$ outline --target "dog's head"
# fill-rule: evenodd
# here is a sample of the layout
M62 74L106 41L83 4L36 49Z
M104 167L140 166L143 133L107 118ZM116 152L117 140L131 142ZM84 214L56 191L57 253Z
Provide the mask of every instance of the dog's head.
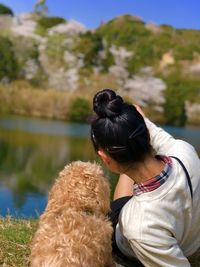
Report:
M49 194L49 199L47 209L58 209L61 207L67 207L75 209L80 211L84 211L93 214L105 214L109 212L110 208L110 188L109 183L107 179L104 175L101 167L96 163L76 161L66 166L63 171L60 172L59 177L52 188Z

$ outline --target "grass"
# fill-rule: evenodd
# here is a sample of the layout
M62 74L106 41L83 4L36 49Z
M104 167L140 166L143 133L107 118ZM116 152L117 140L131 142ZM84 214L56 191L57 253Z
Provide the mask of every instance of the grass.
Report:
M29 264L29 258L30 250L29 245L37 226L37 220L33 220L17 219L8 216L5 218L0 218L0 267L27 267ZM190 262L192 267L200 267L200 249L198 254L197 252L194 258L192 258ZM123 266L130 267L141 267L141 264L136 262L128 262L122 261L120 262Z
M28 266L28 260L30 252L29 248L29 244L34 232L36 228L37 222L36 220L31 220L15 219L8 216L5 218L0 218L0 266L5 267L23 267Z

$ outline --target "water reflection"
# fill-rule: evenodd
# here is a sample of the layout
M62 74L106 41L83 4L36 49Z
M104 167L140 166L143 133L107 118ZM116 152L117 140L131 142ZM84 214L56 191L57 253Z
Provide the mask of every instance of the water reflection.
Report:
M26 132L12 129L1 129L0 136L0 214L5 215L10 209L10 213L20 214L22 213L28 216L34 216L37 209L39 213L44 209L46 201L46 194L54 179L58 173L67 163L78 159L86 161L95 159L95 154L88 138L84 138L75 136L69 137L62 135L51 135ZM29 204L35 201L35 206L33 204ZM80 136L84 133L80 132Z
M0 118L0 210L0 215L5 216L8 212L16 216L30 216L34 217L41 213L44 209L46 204L48 191L59 171L68 163L75 160L81 160L85 161L92 160L98 160L93 150L89 137L89 128L87 125L73 124L68 124L64 122L49 121L43 120L14 117ZM167 127L167 130L177 137L187 140L194 145L200 151L200 129L184 129ZM110 178L112 190L118 177L112 174L107 171L107 174Z

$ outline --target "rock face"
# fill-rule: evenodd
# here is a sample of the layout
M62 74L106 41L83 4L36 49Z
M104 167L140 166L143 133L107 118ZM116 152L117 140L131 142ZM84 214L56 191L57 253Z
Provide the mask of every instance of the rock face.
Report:
M186 101L185 105L187 117L189 123L191 124L195 124L200 125L200 103L191 103L190 101Z
M115 65L113 65L109 68L109 72L116 77L117 81L120 86L124 86L123 85L128 78L129 74L126 68L128 59L129 59L133 56L133 52L127 51L126 48L122 47L117 47L113 45L114 46L111 46L109 50L112 55L113 55L114 59Z
M160 62L160 66L161 70L170 65L171 65L175 64L175 60L173 56L171 51L168 52L164 54L163 54L162 58Z
M76 54L71 52L74 46L74 38L78 37L81 33L85 33L87 29L84 25L74 20L64 23L58 25L49 29L46 36L42 37L35 33L36 32L37 22L36 15L33 13L24 13L14 17L6 16L0 16L0 28L6 29L10 31L13 38L17 37L19 38L20 36L27 40L27 44L24 44L26 47L32 38L32 40L38 48L38 58L34 58L28 57L23 59L24 63L23 64L21 72L26 80L31 80L42 71L42 73L46 76L47 86L53 88L60 90L74 90L78 87L79 75L79 70L84 64L84 56L78 53ZM58 66L57 60L53 62L50 55L47 53L49 43L51 38L53 39L56 34L64 37L60 43L56 42L53 47L54 51L58 49L61 51L59 57L63 64Z
M71 20L71 21L57 25L58 26L53 27L49 30L49 34L59 33L64 34L68 36L71 36L78 35L87 31L87 28L82 24L74 20Z
M36 39L40 39L40 38L36 33L35 35L35 31L37 23L35 20L34 14L32 13L24 13L17 16L13 17L11 28L12 33L15 35L19 35L27 37L35 38Z
M199 47L200 39L200 31L190 30L179 30L167 25L162 26L158 26L153 23L145 23L137 17L126 15L115 18L110 21L99 26L97 29L90 31L82 24L74 20L67 21L50 28L47 28L54 24L38 24L38 20L42 18L39 14L33 13L24 13L14 17L6 15L0 16L0 30L5 39L8 38L11 44L11 61L16 59L19 70L16 77L27 80L41 87L52 88L59 90L64 90L73 91L83 86L85 80L92 82L95 78L96 89L100 84L100 79L106 75L110 78L106 81L108 88L111 81L114 81L114 88L119 91L121 95L127 96L141 105L153 107L158 111L162 112L162 108L165 101L164 95L168 97L167 101L173 101L173 93L169 91L169 95L163 93L167 88L166 83L171 87L170 81L175 76L180 84L186 79L190 79L191 97L196 102L200 101L199 96L197 96L200 70L200 51ZM199 108L198 103L186 103L186 110L189 120L196 120L196 114L199 114ZM9 83L8 77L3 77L1 83ZM3 55L6 55L6 45L2 46ZM180 77L176 77L176 73L180 73ZM184 97L188 95L183 91ZM66 21L61 19L61 22ZM1 68L4 70L5 66Z
M152 22L149 22L145 24L145 28L152 32L152 33L157 34L162 32L162 29L158 26Z
M0 29L1 33L3 31L10 31L11 25L12 25L13 17L8 15L0 15Z
M165 99L163 95L163 91L166 89L166 85L163 80L159 79L160 78L155 77L148 67L144 68L146 69L141 70L141 73L133 76L126 81L123 88L123 94L125 94L132 98L137 103L142 106L146 106L149 103L154 103L154 109L158 111L162 112L162 105L165 101Z
M185 66L184 70L186 74L189 73L196 75L199 75L200 73L200 62L196 62L196 63L191 64L187 66Z

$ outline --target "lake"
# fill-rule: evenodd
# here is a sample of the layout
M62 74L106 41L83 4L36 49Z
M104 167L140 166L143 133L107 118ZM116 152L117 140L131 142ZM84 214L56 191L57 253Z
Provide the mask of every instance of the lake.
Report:
M28 118L12 116L2 116L0 119L0 216L5 216L9 214L16 217L36 217L42 213L47 203L47 194L51 186L59 172L68 163L75 160L81 160L85 161L92 160L99 160L95 154L89 138L89 126L85 124L68 123L60 121L56 121L32 118ZM174 136L189 142L200 152L200 128L194 128L190 127L184 128L169 127L163 127ZM116 183L117 176L105 170L106 174L110 179L112 189Z

